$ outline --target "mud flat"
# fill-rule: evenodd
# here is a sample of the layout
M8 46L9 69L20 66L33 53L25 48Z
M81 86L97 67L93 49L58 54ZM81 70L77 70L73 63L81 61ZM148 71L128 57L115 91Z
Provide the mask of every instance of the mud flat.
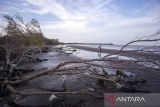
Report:
M62 72L57 72L51 75L45 75L37 78L25 83L26 84L21 84L17 86L15 86L16 90L18 90L26 93L33 92L75 92L80 90L84 93L86 94L55 94L57 98L50 100L51 96L51 94L41 95L26 95L28 96L13 94L15 93L10 93L8 97L6 98L9 102L9 106L7 103L7 106L12 107L48 107L48 106L61 107L67 106L70 107L103 107L104 98L104 93L111 92L158 92L157 87L158 84L158 87L160 82L156 81L159 80L160 73L155 74L148 72L148 74L146 74L146 72L127 69L122 69L120 70L124 70L124 81L122 81L121 85L116 83L116 84L111 81L106 81L93 78L91 77L96 76L94 73L87 70L80 70L81 74L77 74L77 71L79 71L79 69L90 69L95 70L99 75L103 74L103 77L109 78L107 77L109 76L102 73L102 69L98 67L93 67L83 64L72 64L69 66L65 66L65 68L75 68L74 70ZM32 69L36 69L35 71L27 73L27 76L33 75L40 72L41 72L45 71L40 69L51 69L53 68L60 63L67 61L77 61L82 59L76 56L72 53L67 53L66 50L61 47L52 47L48 53L44 53L39 56L41 60L46 59L46 60L36 63L24 63L20 64L19 68ZM115 74L117 69L114 69L115 66L119 66L118 63L113 63L112 61L113 68L110 68L105 69L105 70L113 80L117 80L117 78ZM150 79L149 75L154 77L157 80L155 81L152 77L152 81L148 80ZM2 107L5 105L6 107L6 103L1 103ZM156 84L152 84L153 81ZM25 73L24 76L22 77L25 77Z

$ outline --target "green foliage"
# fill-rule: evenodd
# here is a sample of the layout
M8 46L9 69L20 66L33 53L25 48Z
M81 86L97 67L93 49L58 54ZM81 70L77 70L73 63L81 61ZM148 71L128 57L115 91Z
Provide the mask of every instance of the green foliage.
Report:
M18 46L18 45L22 44L28 46L37 47L41 48L46 46L47 45L55 45L59 44L59 41L56 39L49 39L43 36L43 34L41 30L40 25L38 21L39 20L33 19L32 18L30 22L26 22L26 23L24 22L22 17L18 16L12 17L8 15L4 15L5 20L6 18L7 24L7 25L5 29L7 35L3 36L0 37L0 44L6 44L6 43L10 45L14 45L13 44Z

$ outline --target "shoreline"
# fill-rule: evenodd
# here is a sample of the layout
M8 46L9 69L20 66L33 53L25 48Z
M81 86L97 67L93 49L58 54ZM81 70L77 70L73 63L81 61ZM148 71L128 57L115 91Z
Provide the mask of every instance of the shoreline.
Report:
M159 58L160 56L160 55L157 54L140 52L132 51L123 50L119 53L114 55L128 56L131 57L148 57ZM94 52L99 52L98 48L96 48L85 46L71 45L66 46L68 47L72 47L72 48L84 50ZM101 53L112 54L119 52L119 50L111 49L106 49L102 48L101 51Z

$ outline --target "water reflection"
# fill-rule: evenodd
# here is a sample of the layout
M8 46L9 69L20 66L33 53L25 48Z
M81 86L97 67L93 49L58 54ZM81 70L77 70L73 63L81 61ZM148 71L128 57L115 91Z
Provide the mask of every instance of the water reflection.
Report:
M106 54L98 52L99 53L95 52L87 51L78 49L76 52L73 52L73 56L74 55L81 58L88 59L99 59L106 55Z
M101 52L98 52L97 56L100 60L102 57Z
M81 58L88 59L100 59L109 54L105 53L97 52L88 51L79 49L76 50L78 51L73 52L73 56L74 55ZM116 58L118 60L136 60L133 58L125 56L113 55L109 57Z

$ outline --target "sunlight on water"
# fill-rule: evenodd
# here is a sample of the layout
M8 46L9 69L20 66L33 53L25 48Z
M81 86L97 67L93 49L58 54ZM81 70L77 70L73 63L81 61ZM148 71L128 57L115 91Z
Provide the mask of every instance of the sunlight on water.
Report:
M103 53L93 52L79 49L77 51L72 54L81 58L90 59L98 59L102 58L106 55L109 55L105 53ZM109 57L112 58L116 58L120 60L136 60L133 58L127 57L125 56L113 55Z

